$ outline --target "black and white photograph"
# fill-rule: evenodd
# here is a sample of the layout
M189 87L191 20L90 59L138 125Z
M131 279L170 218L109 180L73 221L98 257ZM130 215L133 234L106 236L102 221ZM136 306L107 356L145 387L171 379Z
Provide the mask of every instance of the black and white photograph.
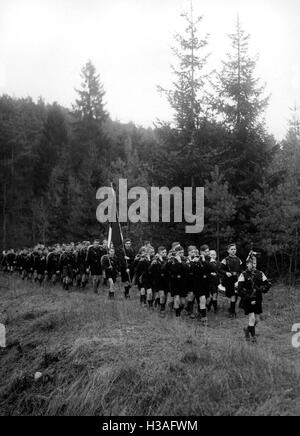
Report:
M95 434L120 431L129 434L157 431L201 432L202 417L233 416L300 416L300 4L297 0L0 0L0 416L94 416Z

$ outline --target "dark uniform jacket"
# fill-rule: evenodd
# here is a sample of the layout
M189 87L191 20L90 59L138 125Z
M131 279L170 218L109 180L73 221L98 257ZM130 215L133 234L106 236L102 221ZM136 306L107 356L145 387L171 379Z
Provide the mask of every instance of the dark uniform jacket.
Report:
M50 275L55 274L59 271L60 255L59 253L54 252L50 252L47 257L46 262L46 269Z
M107 254L106 254L102 256L101 260L101 264L102 268L105 272L105 275L107 279L111 277L115 283L118 273L118 260L116 256L111 257Z
M167 264L167 259L163 259L159 256L155 256L150 265L148 271L150 275L150 279L152 284L153 290L155 292L162 290L166 292L168 290L167 283L167 272L166 268Z
M135 257L135 251L132 247L128 248L124 247L124 250L119 251L118 256L122 282L126 282L129 281L129 277L130 276L130 280L132 280L133 274L134 265ZM129 276L127 272L126 271L127 267L129 270ZM125 256L129 258L130 259L125 259Z
M220 273L222 277L222 284L225 286L226 290L226 296L229 298L235 295L235 283L236 283L241 272L241 268L242 264L241 260L236 256L227 256L226 258L221 261L220 268ZM227 276L226 272L228 272L232 274L231 278Z
M149 272L149 267L151 263L151 259L147 256L138 256L140 257L136 258L134 263L135 267L134 269L135 279L137 284L140 289L143 288L148 289L152 288L151 274Z
M240 307L244 309L245 314L253 313L260 314L262 313L262 306L263 294L269 291L271 285L264 273L258 270L245 270L240 276L238 280L238 294L241 298Z
M171 256L168 260L166 267L167 275L168 273L169 285L170 291L172 296L178 295L182 297L185 297L188 291L187 286L187 280L188 268L185 257L180 261L175 257Z
M63 277L68 277L73 278L76 265L75 264L75 258L74 253L70 252L65 252L61 254L60 259L60 269L62 273Z
M86 262L87 267L90 268L91 274L94 275L102 275L101 259L104 254L105 254L100 247L95 248L94 246L90 246L87 251Z

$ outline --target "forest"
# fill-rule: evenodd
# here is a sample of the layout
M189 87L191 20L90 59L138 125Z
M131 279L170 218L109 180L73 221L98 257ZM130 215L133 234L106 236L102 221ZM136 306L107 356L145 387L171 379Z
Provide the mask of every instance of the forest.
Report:
M131 237L136 247L146 240L152 241L155 247L178 240L185 246L193 242L197 244L207 243L221 255L229 242L236 241L241 258L245 257L251 246L261 254L260 264L275 276L286 279L294 285L299 275L300 179L300 125L296 109L292 111L285 138L279 143L266 127L264 115L270 101L266 87L256 75L256 59L249 55L250 35L244 30L238 20L230 38L231 49L224 57L219 71L209 71L209 38L201 33L201 17L195 18L187 13L183 18L186 23L185 32L176 35L174 46L173 82L167 90L158 84L157 91L168 101L174 115L171 120L153 120L153 127L148 128L112 120L106 109L105 86L91 59L81 69L82 82L71 108L63 107L56 102L47 104L43 99L19 98L6 95L0 95L0 169L1 250L35 245L39 242L48 245L58 242L90 240L107 235L107 226L96 221L96 192L102 186L117 185L120 178L128 179L128 188L140 185L150 190L151 186L205 187L205 224L201 234L184 234L184 223L122 223L123 235Z

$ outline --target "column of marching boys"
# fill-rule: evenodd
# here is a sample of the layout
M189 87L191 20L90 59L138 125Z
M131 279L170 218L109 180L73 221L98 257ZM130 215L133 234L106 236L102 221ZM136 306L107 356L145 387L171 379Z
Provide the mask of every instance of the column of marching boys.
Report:
M179 242L174 242L170 250L163 246L158 247L156 254L150 242L146 241L136 254L130 239L125 240L123 249L116 252L112 245L108 247L106 239L101 242L97 239L91 245L88 240L77 244L57 244L51 247L37 246L32 249L10 250L2 253L1 265L5 274L18 273L24 279L30 280L44 286L61 282L64 289L68 291L71 286L84 288L90 279L95 294L99 291L100 287L107 286L109 299L114 299L116 289L115 284L119 273L124 287L124 299L130 298L130 290L135 284L138 288L140 304L152 310L157 309L162 317L173 313L178 319L183 314L192 319L198 319L205 327L208 323L207 313L212 310L216 314L218 310L218 292L223 291L229 302L228 312L230 318L236 318L236 303L240 296L240 306L248 317L248 325L244 330L246 340L256 342L255 328L262 312L262 297L270 288L270 283L265 274L257 269L255 254L251 251L246 261L246 268L243 268L242 262L237 255L236 244L228 245L228 254L220 263L217 259L217 254L206 245L202 245L199 249L193 245L188 247L186 254Z

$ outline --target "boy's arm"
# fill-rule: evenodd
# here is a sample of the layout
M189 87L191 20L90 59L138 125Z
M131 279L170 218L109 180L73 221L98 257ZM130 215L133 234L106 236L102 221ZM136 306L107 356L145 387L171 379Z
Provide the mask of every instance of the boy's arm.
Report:
M245 287L245 278L243 274L244 273L241 273L238 279L237 284L237 290L238 296L239 296L243 299L249 299L250 297L248 293L246 288Z

